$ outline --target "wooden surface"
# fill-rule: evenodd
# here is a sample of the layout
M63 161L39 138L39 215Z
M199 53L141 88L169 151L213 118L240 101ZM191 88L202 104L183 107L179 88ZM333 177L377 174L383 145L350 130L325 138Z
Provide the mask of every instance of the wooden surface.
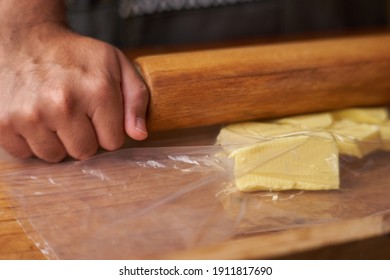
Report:
M343 193L332 192L314 193L299 196L293 201L280 204L280 208L293 214L283 218L280 222L289 223L291 218L303 217L317 211L336 217L333 221L323 222L323 214L313 216L320 224L310 223L299 228L292 228L279 231L246 234L247 228L245 221L240 227L242 232L228 240L187 249L179 246L173 251L146 256L143 258L162 259L260 259L283 258L299 254L304 259L305 253L314 250L323 250L332 246L354 242L350 247L343 247L338 256L336 247L333 251L333 258L365 258L364 247L359 251L360 257L356 256L356 246L373 239L371 250L377 251L379 255L371 255L370 259L388 255L388 250L382 247L384 237L390 233L390 221L388 180L384 174L388 165L389 154L378 154L365 164L351 161L342 173L359 172L359 181L348 176L342 179ZM76 196L83 201L87 200L98 209L106 208L110 211L126 211L125 204L148 205L139 200L151 201L166 191L161 189L161 181L143 167L134 170L135 176L129 175L129 167L109 160L108 164L96 164L94 170L107 170L106 175L123 174L122 177L136 185L132 190L127 190L127 196L116 195L121 189L122 182L107 185L107 189L115 200L109 199L101 191L107 183L95 181L89 187L85 180L71 166L49 165L51 172L39 172L35 174L39 178L53 172L52 178L57 182L63 178L70 177L72 184L65 186L64 193L53 194L48 201L39 196L36 197L36 204L39 208L37 213L34 205L25 204L25 210L33 217L39 213L44 216L40 222L58 223L56 227L68 229L74 225L73 220L83 219L83 208L72 200L67 203L67 188L71 192L81 191ZM1 179L0 202L0 259L40 259L45 257L29 238L16 220L13 211L21 208L15 204L11 207L9 193ZM233 228L229 217L236 214L237 208L231 204L226 204L226 200L219 198L217 204L214 196L206 188L202 191L191 193L185 203L194 214L201 209L203 216L208 213L212 214L207 222L216 226L215 234L224 237L222 231ZM160 133L154 136L144 145L153 147L163 143L168 146L175 146L179 143L209 145L215 135L216 127L178 132L174 135ZM7 161L2 161L1 172L9 172L26 169L27 165L14 164ZM172 235L163 225L161 231L167 234L152 234L156 236L148 240L153 243L156 238L165 244L170 244ZM192 233L200 224L193 220L178 229L186 233L186 226ZM53 186L45 182L36 189L37 184L31 185L31 192L38 190L42 192ZM257 218L256 211L244 219L254 221L261 227L262 220ZM165 225L173 216L167 216L161 211L159 219ZM67 220L62 211L68 212L79 211L71 220ZM274 208L267 208L263 200L262 213L274 212ZM167 183L168 189L174 190L177 186ZM173 202L173 207L183 207L183 204ZM95 227L92 220L87 223L91 229ZM121 257L132 259L135 255L129 254ZM77 256L77 246L70 249ZM53 217L50 209L58 212ZM85 193L89 189L94 189L93 193ZM113 227L112 234L117 234L117 230ZM367 166L371 166L373 173L369 172ZM134 181L138 177L142 177L146 179ZM146 231L155 232L156 227ZM106 252L106 256L111 256L112 252ZM61 210L64 201L66 209ZM192 133L198 137L188 137ZM87 217L92 213L89 208ZM239 201L237 196L233 201ZM373 168L372 163L378 164ZM56 204L62 205L57 209ZM299 212L303 209L304 215ZM279 218L275 216L276 223ZM154 174L159 172L154 169Z
M136 61L151 93L148 124L151 130L162 130L215 124L260 118L269 118L301 113L327 110L352 106L370 106L380 104L390 104L390 81L387 76L390 71L390 35L386 33L381 35L360 36L332 39L322 39L270 44L255 46L193 52L184 52L180 54L169 54L140 57Z
M167 259L270 259L274 258L297 259L390 259L389 251L390 237L390 220L388 214L346 222L274 233L263 234L258 236L246 238L194 250L175 253L160 257ZM2 190L0 196L0 260L12 259L21 260L44 259L46 258L29 238L15 219L13 212ZM339 248L335 245L346 244Z
M263 234L256 236L240 239L204 248L170 254L165 257L169 259L270 259L286 257L293 254L334 245L386 235L390 232L390 213L354 220L346 221L339 223L335 223L323 226L315 226L278 232ZM379 257L382 250L389 255L389 249L377 247L378 253ZM353 259L357 257L351 255L346 257ZM363 254L362 259L365 259Z
M31 241L18 223L14 215L14 213L10 204L8 198L4 193L3 188L0 188L0 259L44 259L45 257L35 245L32 240Z

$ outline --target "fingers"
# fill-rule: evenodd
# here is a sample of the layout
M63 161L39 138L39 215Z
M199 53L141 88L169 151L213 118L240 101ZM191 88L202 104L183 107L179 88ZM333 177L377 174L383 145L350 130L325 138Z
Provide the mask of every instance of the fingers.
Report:
M23 129L23 136L18 135L15 133L6 133L7 136L1 138L0 146L4 149L11 155L18 158L28 158L34 155L48 162L58 162L64 159L67 155L67 154L76 159L84 160L94 155L98 148L98 144L95 133L90 120L87 116L81 116L77 121L69 121L65 127L56 133L44 127L40 127L39 125L31 125L29 129Z
M81 115L76 119L67 123L63 128L58 130L57 134L59 138L62 142L66 150L70 156L76 159L83 160L87 159L95 154L98 148L98 143L94 129L89 118L85 115Z
M38 157L48 162L58 162L64 159L67 154L65 148L55 132L49 130L42 126L37 125L28 129L24 129L22 135L29 146L32 152Z
M120 148L123 144L125 139L125 135L123 123L123 109L122 100L119 83L107 80L101 80L94 83L93 87L88 89L93 95L93 102L90 100L85 100L86 103L92 103L90 117L99 143L104 149L112 151Z
M12 133L7 135L9 136L5 139L0 139L2 140L0 144L2 148L8 152L11 156L24 159L25 159L30 157L34 155L25 139L19 135L17 135Z
M29 129L23 128L22 130L23 136L8 133L6 139L2 138L1 145L10 155L20 158L27 158L34 155L48 162L58 162L64 159L67 155L67 154L76 159L84 160L95 154L98 148L98 144L95 133L90 120L87 116L83 115L76 120L72 121L65 121L66 125L56 133L45 127L41 127L37 124L31 124Z
M123 98L125 130L130 137L136 140L144 140L148 135L145 121L145 117L149 99L149 93L145 84L135 69L126 58L122 52L117 51L119 61L121 69L121 86Z
M68 155L76 159L87 159L96 153L99 145L108 150L115 150L123 145L125 133L123 122L123 105L119 82L108 83L108 79L100 79L85 85L78 85L77 89L51 91L50 97L42 101L39 106L28 106L22 110L12 122L15 126L15 132L4 129L10 126L4 121L4 125L0 124L2 131L6 137L0 137L0 145L12 155L21 158L26 158L34 155L48 162L59 162ZM89 107L92 113L88 116ZM76 91L78 98L74 98Z
M0 138L0 145L12 156L20 158L27 158L34 155L49 162L58 162L65 158L66 152L64 147L55 132L54 132L47 128L39 122L38 114L25 114L18 116L18 119L23 121L13 125L11 121L3 121L0 125L0 130L3 134Z

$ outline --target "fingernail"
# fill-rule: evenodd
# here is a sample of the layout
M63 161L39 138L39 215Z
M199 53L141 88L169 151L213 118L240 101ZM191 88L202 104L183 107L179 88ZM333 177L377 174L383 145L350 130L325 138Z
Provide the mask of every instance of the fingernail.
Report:
M147 135L146 124L144 119L142 118L136 118L136 130L137 130L146 135Z

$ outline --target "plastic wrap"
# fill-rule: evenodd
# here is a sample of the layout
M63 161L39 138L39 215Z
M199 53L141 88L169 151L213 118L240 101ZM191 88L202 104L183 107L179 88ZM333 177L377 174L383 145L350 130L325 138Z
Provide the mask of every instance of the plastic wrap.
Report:
M18 218L24 229L48 258L71 259L123 259L156 258L173 252L191 249L219 243L246 235L308 226L364 217L390 210L390 153L382 150L377 150L361 158L339 155L340 189L323 191L260 191L247 193L236 190L233 160L226 156L226 151L234 147L207 145L207 146L131 148L110 153L103 153L85 161L70 161L52 165L33 160L19 164L16 172L9 169L1 175L16 209Z

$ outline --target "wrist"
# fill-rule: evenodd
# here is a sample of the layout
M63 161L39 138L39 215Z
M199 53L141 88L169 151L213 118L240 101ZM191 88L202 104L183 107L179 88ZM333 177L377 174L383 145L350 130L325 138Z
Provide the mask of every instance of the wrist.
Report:
M66 26L66 18L64 2L63 0L53 0L49 1L45 0L21 0L17 1L9 0L2 0L0 3L0 45L7 45L11 47L14 47L28 38L37 28L43 30L42 27L51 25Z

